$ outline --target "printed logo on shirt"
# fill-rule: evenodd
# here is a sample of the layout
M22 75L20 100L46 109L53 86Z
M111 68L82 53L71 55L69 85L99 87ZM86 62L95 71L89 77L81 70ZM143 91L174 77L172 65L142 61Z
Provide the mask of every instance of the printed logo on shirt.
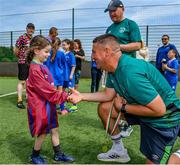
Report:
M119 30L120 33L124 33L126 29L125 27L121 27Z
M159 156L155 154L152 154L152 159L155 160L159 160Z

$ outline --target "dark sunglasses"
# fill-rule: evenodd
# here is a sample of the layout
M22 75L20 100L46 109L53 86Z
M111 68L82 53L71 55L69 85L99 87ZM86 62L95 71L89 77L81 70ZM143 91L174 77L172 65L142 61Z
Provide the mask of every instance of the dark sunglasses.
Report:
M168 40L168 38L162 38L162 40Z

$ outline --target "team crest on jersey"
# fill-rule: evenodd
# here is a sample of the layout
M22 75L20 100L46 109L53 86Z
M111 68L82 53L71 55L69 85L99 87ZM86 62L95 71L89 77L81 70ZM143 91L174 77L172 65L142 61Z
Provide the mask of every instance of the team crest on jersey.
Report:
M125 27L121 27L119 30L120 33L124 33L126 29Z

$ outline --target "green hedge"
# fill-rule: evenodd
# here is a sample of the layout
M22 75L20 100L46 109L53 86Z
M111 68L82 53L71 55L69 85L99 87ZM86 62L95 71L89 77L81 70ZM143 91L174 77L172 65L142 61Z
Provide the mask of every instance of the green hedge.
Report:
M0 62L16 62L17 60L17 58L13 53L12 49L8 47L0 47Z

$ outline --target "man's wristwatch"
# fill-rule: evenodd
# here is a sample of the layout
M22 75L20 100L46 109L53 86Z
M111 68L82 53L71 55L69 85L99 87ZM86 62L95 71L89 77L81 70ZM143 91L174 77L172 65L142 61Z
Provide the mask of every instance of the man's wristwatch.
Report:
M122 106L120 110L121 113L126 113L126 107L125 109L126 104L122 104Z

